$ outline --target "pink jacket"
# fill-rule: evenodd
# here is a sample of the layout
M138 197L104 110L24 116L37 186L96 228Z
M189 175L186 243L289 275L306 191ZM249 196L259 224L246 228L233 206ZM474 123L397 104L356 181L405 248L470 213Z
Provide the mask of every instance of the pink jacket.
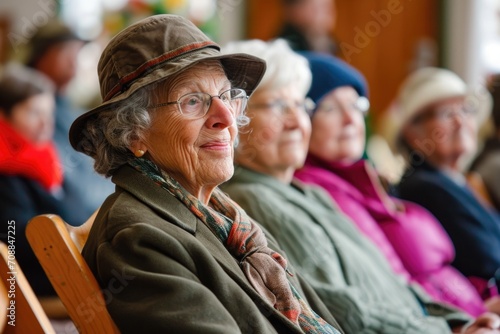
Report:
M304 182L318 185L327 190L343 212L352 219L359 229L373 241L385 255L395 272L408 281L417 282L432 296L438 301L445 302L456 306L475 316L484 312L485 308L482 299L469 281L450 264L455 256L453 244L439 222L424 208L414 203L400 200L389 196L380 183L376 173L369 163L363 160L347 166L334 163L325 163L313 157L308 157L305 167L296 173L296 177Z

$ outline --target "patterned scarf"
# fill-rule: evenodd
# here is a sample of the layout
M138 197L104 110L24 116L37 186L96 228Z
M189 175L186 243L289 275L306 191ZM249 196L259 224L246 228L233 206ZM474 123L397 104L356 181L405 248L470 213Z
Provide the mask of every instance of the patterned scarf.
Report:
M330 333L339 334L337 330L325 321L308 306L287 278L286 261L280 254L269 248L263 232L237 204L232 201L221 191L217 188L213 193L208 205L204 205L194 196L185 190L179 183L169 176L161 173L160 169L153 163L147 159L139 158L129 163L137 170L150 178L180 201L213 232L231 254L238 260L243 271L248 279L259 294L268 301L281 313L297 325L306 333L314 333L323 334Z

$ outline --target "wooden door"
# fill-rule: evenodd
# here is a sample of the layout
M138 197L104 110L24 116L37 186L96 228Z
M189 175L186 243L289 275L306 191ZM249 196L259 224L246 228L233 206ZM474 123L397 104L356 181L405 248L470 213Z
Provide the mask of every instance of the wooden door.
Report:
M407 74L416 66L427 65L437 65L438 54L439 20L439 1L433 0L336 0L337 20L335 29L332 33L338 41L340 49L339 56L361 71L366 77L369 84L372 117L375 124L395 96L398 87ZM282 23L282 6L280 0L249 0L247 4L247 38L258 38L266 40L275 37Z

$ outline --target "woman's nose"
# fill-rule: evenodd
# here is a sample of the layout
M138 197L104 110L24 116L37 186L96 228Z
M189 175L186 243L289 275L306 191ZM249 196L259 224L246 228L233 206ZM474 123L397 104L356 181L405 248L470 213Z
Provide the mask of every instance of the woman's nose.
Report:
M287 105L283 114L282 115L284 125L289 128L295 128L299 125L301 114L302 113L304 112L300 106L297 106L293 104L291 105Z
M342 105L339 109L341 115L342 123L345 124L350 124L354 122L355 117L355 113L359 111L352 109L354 108L350 108L343 106Z
M235 116L232 110L224 103L218 98L213 98L207 114L208 116L206 125L211 128L226 128L232 125L235 121Z

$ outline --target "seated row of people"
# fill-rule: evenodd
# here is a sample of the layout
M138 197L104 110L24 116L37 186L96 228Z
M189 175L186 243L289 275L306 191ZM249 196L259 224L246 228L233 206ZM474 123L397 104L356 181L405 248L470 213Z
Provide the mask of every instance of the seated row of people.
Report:
M332 56L293 52L283 40L233 42L220 53L219 47L187 20L177 16L161 15L148 18L124 30L108 44L100 60L99 75L104 103L79 117L70 128L71 146L95 159L95 169L116 183L116 191L102 205L82 253L103 289L119 274L128 281L109 301L108 309L122 332L159 331L201 333L410 333L499 333L500 317L487 311L499 313L498 297L491 297L484 301L474 287L454 266L454 245L438 221L422 207L386 194L370 164L362 159L365 139L364 114L368 108L366 83L360 73ZM409 124L420 113L418 109L408 118ZM321 186L306 185L295 178Z
M430 213L418 205L394 198L385 193L372 167L362 159L365 140L363 113L367 110L366 84L361 75L347 64L330 56L302 52L312 70L312 85L307 95L317 103L315 109L311 110L312 134L309 142L310 127L306 106L299 102L305 100L298 84L306 82L306 78L296 78L301 74L299 64L293 63L286 46L277 42L248 41L231 44L224 51L249 53L264 58L271 74L266 75L249 102L248 113L251 120L247 128L242 129L238 146L235 153L236 168L234 177L220 187L225 191L255 219L275 236L291 261L313 286L335 314L343 329L349 332L381 331L382 326L395 332L408 330L408 323L398 323L402 314L411 314L411 303L403 297L413 282L419 283L437 301L458 307L476 316L486 311L486 307L476 289L458 270L451 266L454 256L453 246L445 231ZM317 184L327 189L341 210L317 188L305 186L293 178L296 170L296 176L303 181ZM382 250L383 256L374 249L374 245L362 236L345 214ZM498 309L498 298L493 298L486 304L492 309ZM306 165L302 168L309 149ZM401 278L394 277L394 270ZM392 266L388 269L387 258ZM398 319L392 324L389 319ZM295 68L292 72L287 66Z
M80 117L73 125L70 134L73 146L96 159L97 171L112 176L118 190L102 206L83 253L99 281L104 287L118 269L133 279L111 301L108 308L123 331L145 330L156 331L168 327L171 331L210 332L322 332L445 333L460 330L472 317L447 304L436 302L416 285L410 285L395 274L386 259L337 207L325 191L294 182L294 173L303 163L307 153L311 126L307 111L310 107L305 98L312 78L307 60L291 51L284 43L244 42L240 45L228 46L222 56L215 45L184 19L168 15L149 18L128 28L112 40L101 58L100 77L104 103ZM463 329L468 333L498 329L498 316L487 313L479 316ZM238 133L237 124L241 127L234 155L237 165L233 172L233 148ZM160 45L149 42L158 34L167 42ZM129 56L124 60L112 55L124 52ZM232 201L218 188L219 184L238 204ZM286 265L281 249L287 253L289 261ZM246 116L246 95L251 95ZM294 279L305 277L301 284ZM129 70L116 73L117 68Z

